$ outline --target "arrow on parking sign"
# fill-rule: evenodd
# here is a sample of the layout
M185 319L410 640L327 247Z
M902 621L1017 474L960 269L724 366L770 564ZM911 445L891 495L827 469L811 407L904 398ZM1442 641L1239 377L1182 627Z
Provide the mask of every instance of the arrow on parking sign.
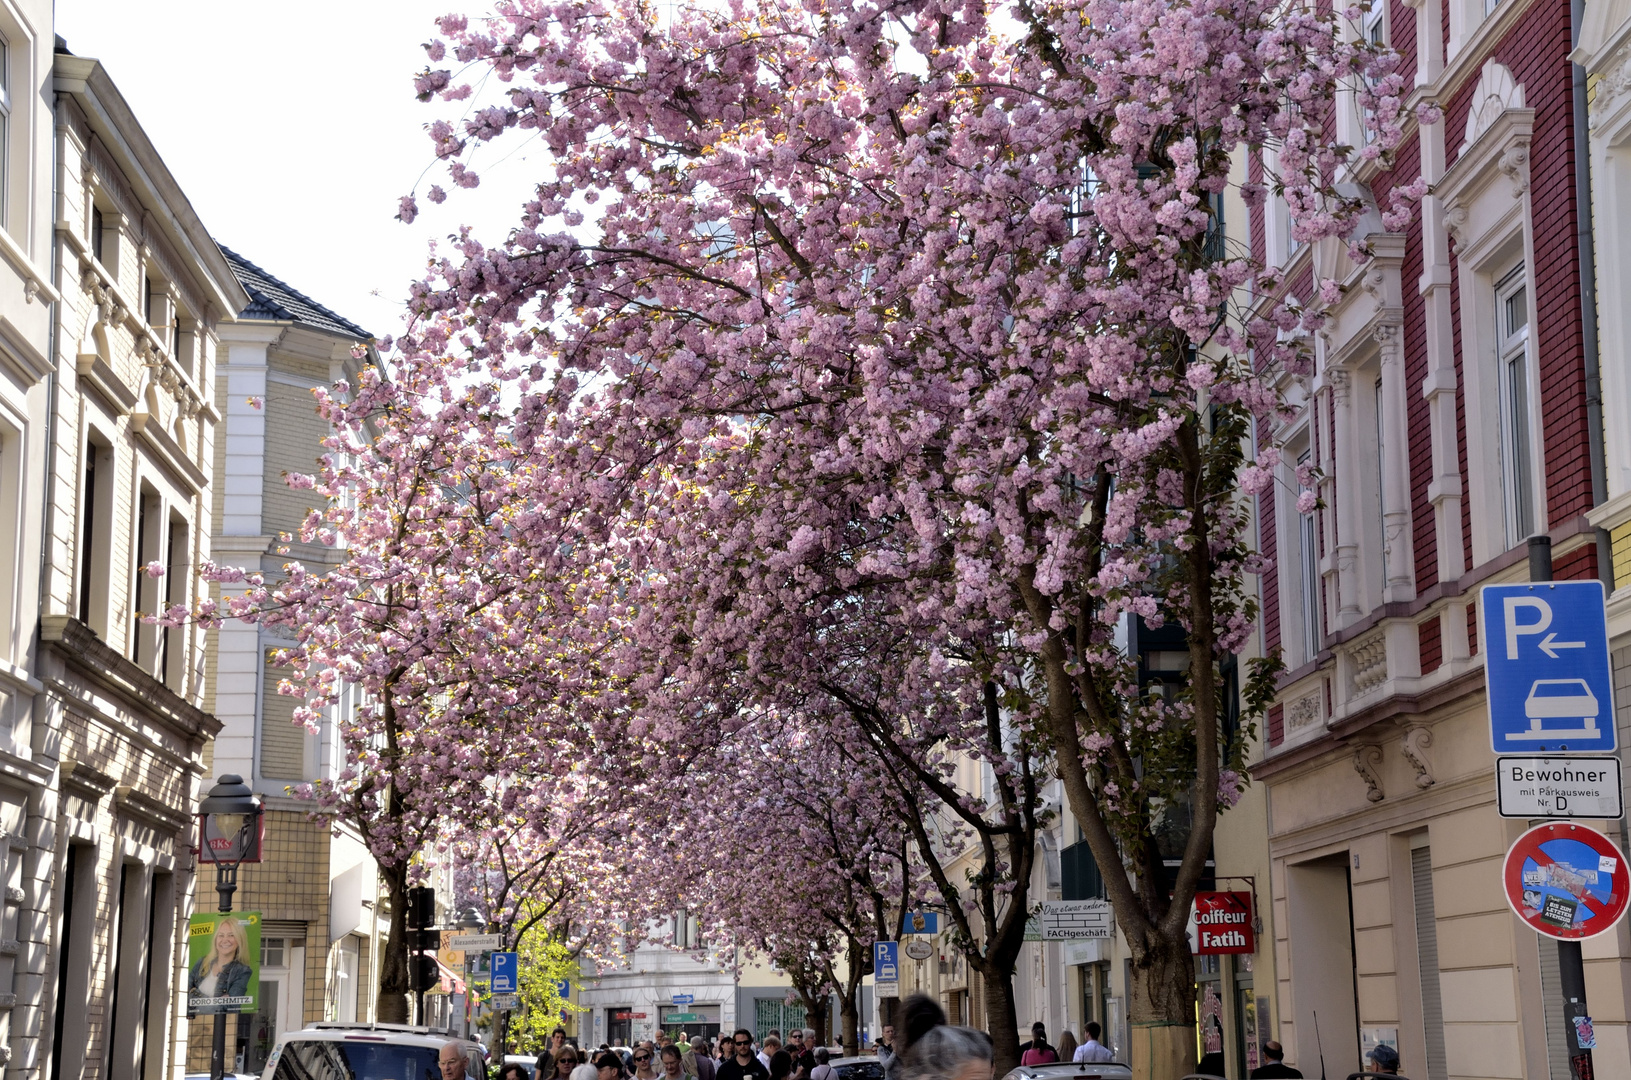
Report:
M1585 648L1585 641L1563 642L1556 641L1556 633L1550 633L1536 646L1553 659L1558 659L1555 649L1562 649Z

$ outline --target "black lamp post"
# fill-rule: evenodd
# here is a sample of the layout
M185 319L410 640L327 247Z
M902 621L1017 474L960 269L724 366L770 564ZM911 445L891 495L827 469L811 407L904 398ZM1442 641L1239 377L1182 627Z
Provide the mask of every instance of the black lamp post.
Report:
M259 861L261 801L237 774L224 774L200 803L198 814L201 831L200 860L215 864L219 913L232 912L239 866L245 861ZM210 1080L222 1080L225 1075L226 1038L225 1011L215 1011Z

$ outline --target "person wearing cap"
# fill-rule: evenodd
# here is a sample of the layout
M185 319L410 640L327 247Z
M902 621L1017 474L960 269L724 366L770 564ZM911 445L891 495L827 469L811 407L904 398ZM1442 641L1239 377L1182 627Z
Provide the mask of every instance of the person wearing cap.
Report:
M1398 1075L1400 1064L1400 1057L1396 1049L1386 1044L1380 1044L1372 1049L1367 1056L1373 1072L1385 1075Z
M1270 1040L1262 1043L1262 1053L1267 1062L1250 1073L1250 1080L1302 1080L1303 1075L1299 1070L1285 1065L1283 1061L1284 1053L1283 1047L1276 1041Z

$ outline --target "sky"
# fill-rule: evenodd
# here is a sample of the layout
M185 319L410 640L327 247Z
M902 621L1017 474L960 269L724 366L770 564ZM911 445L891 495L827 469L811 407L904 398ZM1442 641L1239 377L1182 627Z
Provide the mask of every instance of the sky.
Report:
M57 0L57 31L74 54L101 60L199 216L218 241L379 338L399 333L409 282L423 273L429 243L469 224L482 239L502 240L545 162L512 139L471 163L484 182L475 190L455 190L434 162L424 126L439 116L455 117L466 106L416 101L411 78L427 64L421 44L434 36L433 18L452 10L477 14L489 6L477 0L279 0L253 4L208 0ZM411 227L395 220L398 198L417 189L421 214ZM452 191L445 204L433 206L422 194L436 182Z

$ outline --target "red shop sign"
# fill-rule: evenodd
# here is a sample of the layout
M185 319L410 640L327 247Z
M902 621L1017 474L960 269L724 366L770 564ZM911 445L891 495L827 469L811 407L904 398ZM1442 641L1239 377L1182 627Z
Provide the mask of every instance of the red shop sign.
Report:
M1252 920L1252 898L1250 892L1198 891L1195 895L1193 915L1195 927L1193 952L1198 955L1251 954L1257 950Z

